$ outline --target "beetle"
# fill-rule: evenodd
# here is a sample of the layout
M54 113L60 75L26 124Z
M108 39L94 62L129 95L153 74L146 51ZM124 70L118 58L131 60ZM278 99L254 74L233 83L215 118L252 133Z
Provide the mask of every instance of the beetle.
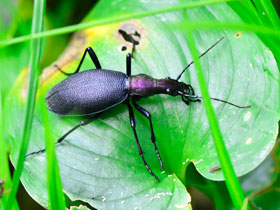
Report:
M126 59L126 73L118 71L103 69L94 50L90 46L85 50L81 60L75 72L71 73L65 72L56 65L59 71L68 76L66 79L56 85L47 93L45 97L48 109L53 112L59 115L72 116L80 116L91 115L91 117L81 121L81 122L66 133L62 137L58 139L56 143L61 143L68 135L81 126L83 126L93 121L104 111L122 103L126 104L128 108L130 124L133 130L139 153L145 166L149 172L155 179L159 181L158 177L155 174L150 168L145 159L143 153L136 130L134 112L132 106L149 120L151 137L161 168L163 169L163 165L156 142L151 116L149 112L138 104L137 100L159 94L166 94L174 97L181 96L183 102L188 105L192 102L199 102L201 97L196 95L191 85L178 81L182 75L193 63L188 64L178 76L176 80L169 77L162 79L156 79L145 74L131 75L131 61L135 47L135 42L133 42L132 52L127 54ZM80 68L87 53L88 53L96 68L79 72ZM225 38L222 37L204 52L199 56L202 57L221 41ZM211 99L229 104L241 108L247 108L250 106L239 106L224 100L212 98ZM30 153L27 156L45 151L44 149Z

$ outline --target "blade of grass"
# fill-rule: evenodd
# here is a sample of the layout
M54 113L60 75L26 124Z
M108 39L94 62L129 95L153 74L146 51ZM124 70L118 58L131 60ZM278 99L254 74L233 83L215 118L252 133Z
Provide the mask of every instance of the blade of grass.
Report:
M248 198L246 197L243 202L241 209L242 210L247 210L248 208Z
M247 32L252 31L257 33L269 35L277 37L276 38L280 36L280 30L271 29L271 28L265 26L261 26L252 24L247 24L228 22L221 23L219 22L208 21L204 21L202 22L190 22L188 23L190 28L201 29L209 30L213 29L218 30L223 30L225 29L230 30L249 31Z
M146 15L142 13L138 13L134 15L127 15L126 17L122 16L114 18L109 18L103 19L99 21L92 21L71 26L64 27L35 34L31 35L23 36L3 41L0 41L0 48L2 47L35 39L48 37L73 32L81 29L85 29L90 27L104 25L109 24L113 22L117 22L126 20L138 17L139 19L153 14ZM250 31L279 38L280 34L280 30L276 29L272 29L271 27L257 25L255 24L248 24L229 22L222 23L218 22L208 21L202 22L189 22L190 26L188 27L196 27L196 29L222 29L237 30ZM153 13L154 16L161 13ZM168 12L170 11L165 11Z
M49 204L49 209L54 210L64 210L66 209L63 191L62 184L60 176L59 171L57 160L55 153L55 146L52 139L50 125L48 117L48 112L46 108L42 104L41 111L42 109L43 118L43 122L45 129L46 150L47 156L47 184L48 188Z
M32 40L30 44L31 48L31 53L29 65L30 66L29 71L29 78L28 93L27 104L25 112L24 127L23 125L21 144L20 151L16 167L13 178L13 185L11 193L8 198L8 201L5 209L9 210L12 206L16 198L15 198L18 188L25 158L25 156L28 146L30 136L34 110L35 104L35 99L38 83L39 67L42 39L38 39L36 40ZM43 23L45 8L46 3L45 0L34 0L34 4L32 25L32 29L31 33L37 33L43 31Z
M0 206L6 206L7 201L7 197L8 197L12 188L12 184L10 172L9 167L8 154L4 137L4 125L3 121L4 117L3 118L2 99L1 89L0 91L0 164L0 180L4 180L2 181L4 182L2 186L4 189L3 194L0 200ZM19 209L18 204L16 201L13 206L13 209Z
M64 34L73 32L91 27L96 26L115 23L115 22L119 22L131 19L142 18L147 16L151 16L163 13L176 11L179 10L183 9L203 6L212 4L216 4L224 2L237 1L235 0L206 0L208 1L192 2L186 3L171 7L154 10L136 13L134 14L121 15L116 17L112 17L106 18L99 20L95 20L78 24L64 27L47 31L40 33L33 34L19 37L16 38L3 41L0 42L0 47L2 47L22 42L39 38L52 36Z
M212 29L217 30L229 30L248 31L248 32L252 31L257 33L257 34L269 48L273 53L275 57L279 62L280 60L280 50L278 46L278 44L280 41L279 36L280 38L280 30L275 29L267 27L261 26L244 24L232 23L225 23L211 22L207 21L209 22L199 22L195 23L193 22L189 22L189 28L198 29L204 29L208 30Z
M270 24L275 29L279 29L279 25L280 23L278 15L271 1L258 0L254 0L254 4L255 4L259 12L263 19L265 19L268 24Z
M263 24L263 20L260 16L258 12L253 4L251 0L244 0L240 2L243 3L247 9L248 11L249 12L250 12L253 17L252 19L254 19L257 24L265 25Z
M244 22L250 22L256 24L260 23L259 24L259 26L254 27L258 30L255 31L259 37L263 42L273 53L277 61L280 62L280 51L278 45L279 41L280 42L279 38L280 36L275 34L279 34L280 24L280 20L274 7L271 1L255 0L254 1L248 0L243 0L242 3L245 4L246 2L246 8L240 7L237 2L228 3L232 8L233 10L237 12ZM268 28L270 28L270 32L275 33L273 36L268 36L266 33ZM258 29L264 28L263 32ZM254 15L248 15L249 13L253 14L254 11ZM257 20L260 19L260 21ZM266 23L266 25L263 24Z
M280 30L272 29L268 27L261 26L249 24L231 23L230 22L226 23L222 23L209 21L204 21L206 22L189 22L188 28L197 29L212 30L210 29L219 30L232 30L237 31L235 30L242 31L246 31L250 32L251 31L255 32L262 38L263 38L264 42L274 54L275 58L279 60L280 60L279 55L280 55L280 51L278 46L280 34ZM182 26L182 24L178 25L174 25L173 27L179 29L177 30L181 30Z
M199 55L196 49L192 33L193 29L189 27L188 19L185 14L186 25L187 31L186 29L188 40L188 44L191 52L195 67L199 85L200 87L204 105L208 119L211 131L215 145L216 149L221 165L223 173L225 178L225 182L229 192L234 205L236 209L241 209L245 196L240 184L235 173L228 153L225 146L219 126L218 122L213 109L203 74L202 68L199 61Z

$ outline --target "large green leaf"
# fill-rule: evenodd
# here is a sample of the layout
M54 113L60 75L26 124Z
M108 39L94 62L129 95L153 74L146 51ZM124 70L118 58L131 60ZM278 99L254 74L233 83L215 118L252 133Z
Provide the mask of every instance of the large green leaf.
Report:
M138 102L151 113L158 146L163 160L165 173L162 173L151 141L149 123L141 114L136 113L137 130L146 160L152 169L162 181L158 184L145 168L139 155L129 120L126 106L121 104L103 113L97 120L77 130L66 138L62 144L55 146L65 193L73 200L82 200L99 209L123 209L128 207L148 209L188 206L190 199L184 185L189 175L185 173L189 160L193 162L197 170L206 178L214 180L223 180L222 171L208 172L219 163L202 103L193 103L187 106L177 97L157 95ZM239 105L251 105L250 109L241 109L225 104L213 101L213 105L219 120L222 133L237 175L242 175L252 170L261 163L273 147L277 133L277 123L279 119L279 74L272 54L253 33L244 33L236 31L197 31L195 35L196 45L201 53L221 37L226 37L223 41L200 60L208 83L210 96L227 100ZM103 68L117 70L125 72L125 55L129 52L131 45L122 38L118 31L121 28L125 30L134 29L141 34L140 44L136 48L136 53L132 65L132 74L145 73L156 78L177 77L180 72L191 60L184 29L175 31L173 25L183 24L186 13L191 21L228 21L241 22L237 15L225 4L215 5L175 12L92 28L78 33L64 53L55 63L67 72L73 72L77 66L84 50L88 46L92 46L98 55ZM26 72L22 72L10 95L6 107L8 131L13 141L12 159L14 163L17 156L19 133L21 127L23 107L26 96ZM22 182L33 198L43 205L47 206L47 197L45 176L46 154L42 153L27 157ZM180 2L159 1L114 1L104 0L87 16L86 20L131 13L174 5ZM45 104L45 92L66 77L51 65L44 70L36 103ZM84 118L78 117L63 117L50 113L53 136L60 137ZM44 148L44 133L41 114L37 107L34 120L29 152ZM191 84L198 95L200 94L195 71L192 66L182 77L182 81ZM82 69L95 68L88 57ZM129 48L125 51L121 50L124 45Z

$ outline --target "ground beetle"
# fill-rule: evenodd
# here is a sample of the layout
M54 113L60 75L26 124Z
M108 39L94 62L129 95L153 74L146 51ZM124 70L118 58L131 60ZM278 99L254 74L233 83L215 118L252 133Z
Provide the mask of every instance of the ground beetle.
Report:
M49 110L59 115L76 116L80 116L97 114L82 121L58 139L57 143L61 143L68 135L81 126L85 125L97 118L100 113L121 103L125 103L128 107L130 123L134 133L139 153L149 173L154 176L156 180L160 180L158 178L150 168L144 158L142 149L139 142L137 134L134 113L131 104L143 115L149 120L151 133L151 140L153 144L162 169L163 165L155 140L155 136L150 113L135 102L141 98L145 98L157 94L167 94L173 96L181 96L183 102L188 105L191 102L200 102L201 96L196 96L191 85L178 81L184 72L193 62L186 66L176 79L172 79L168 77L164 79L155 79L145 74L131 75L131 61L135 47L135 42L133 42L132 53L128 53L126 57L126 74L122 72L102 69L97 56L90 46L86 49L78 66L74 73L66 73L56 65L56 68L69 77L56 85L47 93L46 98L47 106ZM89 54L96 68L79 72L81 66L87 53ZM223 37L214 44L199 56L202 57L223 39ZM244 107L238 106L226 101L215 98L212 99L233 105L239 108L248 108L249 106ZM28 155L39 153L45 151L44 149L30 153Z

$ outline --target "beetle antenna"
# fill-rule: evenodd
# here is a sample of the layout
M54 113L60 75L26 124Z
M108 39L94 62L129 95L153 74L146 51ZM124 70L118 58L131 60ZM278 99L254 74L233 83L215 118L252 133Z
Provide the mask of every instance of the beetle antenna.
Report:
M198 57L200 58L206 54L207 53L221 41L225 38L223 37L220 38L220 39L205 51ZM182 75L185 71L187 69L195 62L191 61L182 71L178 76L176 80L177 82L181 77Z
M221 99L215 98L210 97L210 99L221 102L231 105L238 108L250 108L251 106L252 105L244 106L240 106L227 101ZM177 91L178 94L184 97L196 99L202 99L202 97L201 96L193 95L186 94L180 91Z

